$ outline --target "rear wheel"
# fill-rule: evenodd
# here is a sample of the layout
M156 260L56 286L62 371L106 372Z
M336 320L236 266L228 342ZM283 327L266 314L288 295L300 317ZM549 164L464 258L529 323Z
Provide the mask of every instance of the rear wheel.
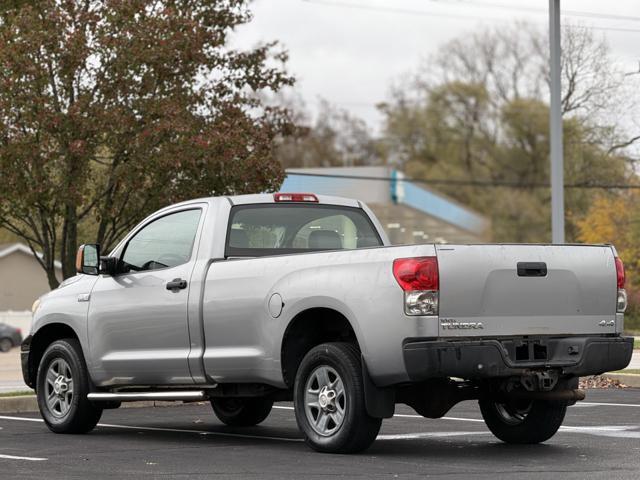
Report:
M327 343L318 346L309 351L300 364L296 377L294 391L294 403L297 422L305 437L306 442L314 449L322 452L339 453L352 453L364 450L372 444L378 434L382 420L368 415L365 404L361 362L359 352L353 345L346 343Z
M534 401L515 401L503 403L482 399L479 403L482 415L487 426L497 438L507 443L520 444L532 444L544 442L554 436L560 427L565 417L567 405L556 402Z
M9 352L13 346L13 341L9 338L3 338L1 339L0 340L0 352Z
M251 426L259 424L266 419L272 410L273 400L262 397L252 397L250 398L215 398L211 400L211 404L216 415L224 424L231 426Z
M97 407L86 398L89 391L89 378L79 342L75 339L64 339L53 342L46 350L39 365L37 377L37 398L40 411L45 422L50 430L57 433L85 433L92 430L98 422L102 413L102 408Z

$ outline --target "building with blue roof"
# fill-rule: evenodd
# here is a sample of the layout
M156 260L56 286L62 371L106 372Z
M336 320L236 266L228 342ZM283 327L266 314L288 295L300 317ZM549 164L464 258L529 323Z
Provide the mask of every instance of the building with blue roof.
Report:
M392 243L397 244L430 243L476 243L489 241L490 223L487 218L442 194L420 185L404 180L402 173L390 167L374 166L370 167L305 168L288 169L286 178L281 187L280 192L305 192L354 198L365 202L377 215L387 232Z

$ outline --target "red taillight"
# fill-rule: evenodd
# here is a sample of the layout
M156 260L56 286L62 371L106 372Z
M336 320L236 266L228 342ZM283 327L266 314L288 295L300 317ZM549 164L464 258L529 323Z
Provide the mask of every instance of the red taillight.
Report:
M625 274L624 265L622 261L619 257L615 257L615 262L617 277L617 288L620 289L624 289L625 285Z
M315 194L301 193L275 193L274 198L275 202L318 202L319 200Z
M439 276L437 259L435 256L427 257L404 258L394 260L393 267L394 276L404 291L416 291L439 290Z

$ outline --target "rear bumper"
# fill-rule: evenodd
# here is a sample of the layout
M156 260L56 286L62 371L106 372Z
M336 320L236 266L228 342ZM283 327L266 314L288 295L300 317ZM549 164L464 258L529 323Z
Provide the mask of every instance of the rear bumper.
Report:
M404 362L408 375L412 381L422 381L430 378L455 377L467 379L501 377L521 375L531 370L550 369L559 369L563 375L582 376L599 374L610 371L623 369L629 364L633 350L633 337L580 337L542 338L514 338L487 340L468 340L406 341L403 347Z

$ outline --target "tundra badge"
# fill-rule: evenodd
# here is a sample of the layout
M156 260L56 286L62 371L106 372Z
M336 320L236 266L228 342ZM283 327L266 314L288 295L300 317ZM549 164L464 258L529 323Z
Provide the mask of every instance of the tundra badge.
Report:
M440 324L443 329L483 329L484 327L482 322L459 322L454 319L446 318L440 318Z

